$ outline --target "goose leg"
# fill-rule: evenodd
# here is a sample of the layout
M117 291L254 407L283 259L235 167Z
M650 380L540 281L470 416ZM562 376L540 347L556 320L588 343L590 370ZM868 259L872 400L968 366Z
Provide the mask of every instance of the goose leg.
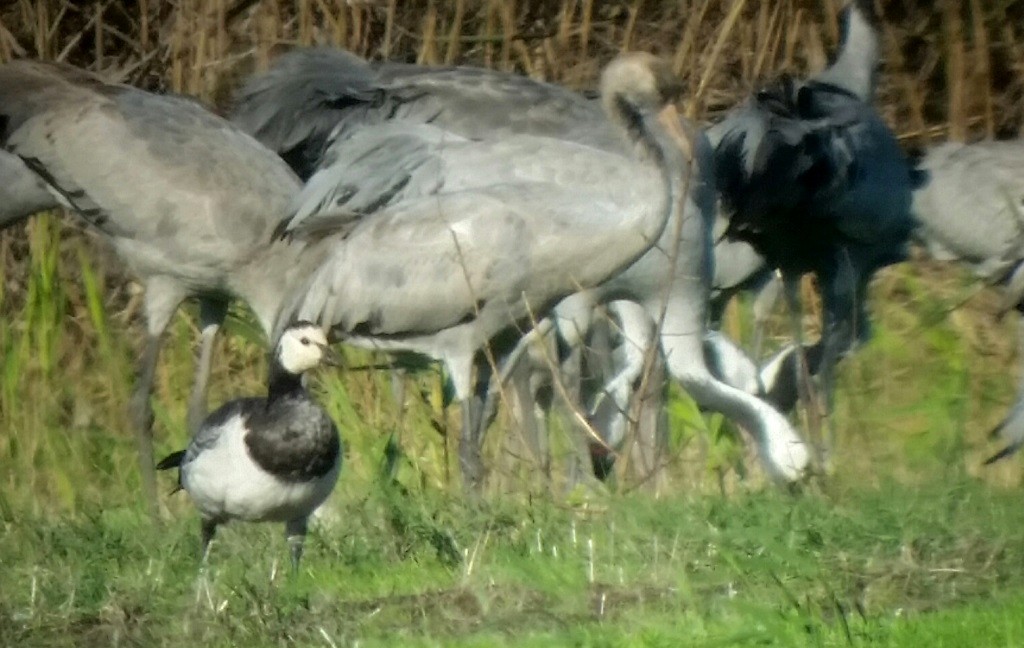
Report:
M214 520L204 518L201 522L200 537L201 535L201 569L205 569L208 564L211 543L215 534L218 523Z
M190 434L195 434L207 414L207 401L208 385L210 376L214 343L218 332L227 314L228 303L220 300L202 299L200 303L200 310L199 319L201 334L201 343L187 415L187 426Z
M147 334L137 374L135 389L129 403L130 414L135 432L143 493L153 520L158 518L158 506L154 450L152 433L153 415L150 399L152 393L162 336L172 316L184 298L184 292L171 283L156 279L150 281L146 288L145 304L147 324Z
M287 522L285 530L287 543L289 547L292 570L293 574L297 574L303 552L305 538L307 534L307 526L308 518L302 517Z

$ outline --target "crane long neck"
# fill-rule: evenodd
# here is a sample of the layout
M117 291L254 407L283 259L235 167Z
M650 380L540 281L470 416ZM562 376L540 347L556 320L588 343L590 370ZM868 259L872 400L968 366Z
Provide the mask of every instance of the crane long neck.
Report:
M663 178L666 189L665 199L658 219L651 223L651 229L643 233L653 241L660 239L669 223L680 217L687 198L690 166L693 159L692 144L688 135L682 131L679 125L679 117L673 105L668 105L658 112L636 106L621 96L614 96L605 104L609 115L634 145L641 158L645 158L657 166Z

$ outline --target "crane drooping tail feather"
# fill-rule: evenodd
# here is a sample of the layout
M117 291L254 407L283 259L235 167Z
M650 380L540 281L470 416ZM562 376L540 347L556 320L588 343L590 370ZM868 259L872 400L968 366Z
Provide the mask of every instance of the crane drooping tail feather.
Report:
M252 77L237 94L231 116L232 122L251 134L270 149L276 151L304 181L313 173L327 145L330 134L346 114L356 106L375 103L380 95L375 89L375 74L366 61L346 51L332 48L305 48L282 54L268 72Z

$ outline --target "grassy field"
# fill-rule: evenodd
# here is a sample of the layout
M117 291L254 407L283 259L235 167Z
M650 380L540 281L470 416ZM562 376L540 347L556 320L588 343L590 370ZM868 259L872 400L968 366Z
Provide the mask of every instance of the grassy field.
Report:
M362 371L321 374L314 384L346 439L346 461L338 488L310 540L301 574L290 577L281 529L240 525L224 529L214 546L210 572L200 579L196 517L182 494L166 498L159 528L144 515L127 408L140 329L140 295L104 243L58 213L0 232L0 646L392 646L723 646L1016 646L1024 644L1024 507L1020 506L1021 469L1017 459L983 469L980 462L997 448L985 435L1013 400L1017 370L1015 317L998 318L998 298L959 270L920 260L884 271L871 288L877 335L870 345L842 364L836 418L840 436L835 475L790 495L767 487L744 447L678 392L669 403L672 433L665 479L656 486L625 469L613 485L569 486L565 423L554 425L555 475L546 481L500 417L485 448L492 469L485 499L470 504L460 498L454 458L458 412L444 410L437 375L429 370L410 380L405 403L396 403L387 375ZM762 78L820 67L835 39L835 2L710 0L699 2L496 0L415 3L300 0L69 3L62 0L0 2L0 61L19 56L62 59L150 89L187 92L219 105L241 74L265 64L278 44L331 43L368 56L431 63L470 62L588 88L604 62L620 49L647 49L669 57L690 89L687 109L702 118L732 105ZM886 2L880 110L906 142L1019 133L1024 122L1024 21L1019 3L973 0L962 3ZM197 334L192 312L174 319L158 371L155 405L158 453L185 445L184 416ZM237 306L217 347L211 402L263 390L263 339L243 309ZM739 341L749 340L748 306L740 303L726 317L726 327ZM812 330L819 316L812 298L806 320ZM349 351L352 367L376 359ZM780 316L771 344L785 342Z
M288 575L285 545L279 529L240 525L226 528L214 545L208 574L199 575L195 518L182 510L163 529L154 529L137 508L98 508L66 518L29 517L4 508L0 546L5 575L0 597L0 641L12 646L174 645L329 646L679 646L757 645L1016 646L1024 639L1024 517L1017 493L1000 493L951 475L945 481L914 487L889 482L873 489L835 484L826 492L795 497L770 491L724 497L679 495L659 501L639 496L606 497L575 508L537 499L530 504L499 499L472 506L439 494L414 497L387 487L354 493L345 477L328 515L311 536L305 563L297 577Z

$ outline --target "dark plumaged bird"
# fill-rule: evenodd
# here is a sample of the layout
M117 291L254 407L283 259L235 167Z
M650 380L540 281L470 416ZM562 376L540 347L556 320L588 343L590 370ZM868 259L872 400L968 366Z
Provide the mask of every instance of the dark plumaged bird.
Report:
M823 298L822 373L826 402L831 410L832 370L838 359L871 335L866 306L866 286L878 268L903 260L915 222L911 212L911 192L924 178L905 157L893 134L871 105L878 57L877 17L870 0L855 0L843 11L843 41L838 58L827 70L807 80L784 78L762 89L708 131L716 152L716 177L729 226L726 235L752 244L783 275L793 311L798 311L795 288L800 275L811 271L817 278Z

